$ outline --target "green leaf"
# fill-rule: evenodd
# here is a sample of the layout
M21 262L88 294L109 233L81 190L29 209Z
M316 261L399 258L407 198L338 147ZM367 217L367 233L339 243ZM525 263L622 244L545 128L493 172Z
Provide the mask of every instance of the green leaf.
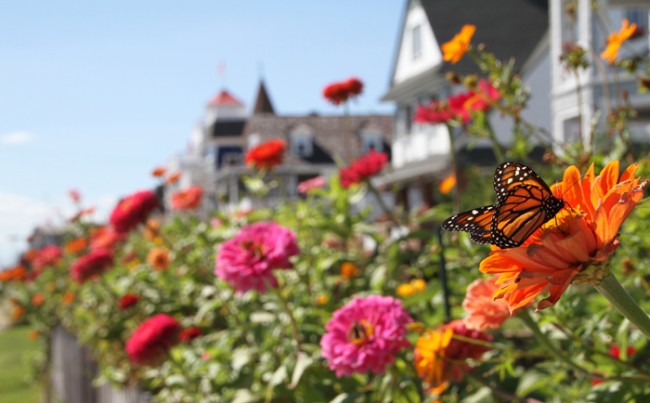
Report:
M292 389L296 387L306 369L313 363L313 359L302 351L298 353L296 364L291 378L291 382L287 388Z

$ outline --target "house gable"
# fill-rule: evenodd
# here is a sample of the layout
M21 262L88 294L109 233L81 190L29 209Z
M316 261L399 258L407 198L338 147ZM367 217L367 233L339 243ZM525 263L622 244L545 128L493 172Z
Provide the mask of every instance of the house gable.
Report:
M410 0L407 4L407 8L404 14L398 50L393 72L391 85L396 85L435 67L442 63L442 55L437 41L424 8L419 0Z

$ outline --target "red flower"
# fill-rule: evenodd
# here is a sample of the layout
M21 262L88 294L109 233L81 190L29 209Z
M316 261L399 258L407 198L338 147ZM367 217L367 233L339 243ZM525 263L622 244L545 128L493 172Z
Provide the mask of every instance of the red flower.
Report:
M171 197L171 203L172 209L177 210L191 210L197 208L200 204L202 199L203 193L202 187L197 185L181 191L175 192Z
M352 162L347 168L342 168L340 171L340 182L343 188L347 188L354 184L360 183L381 172L388 160L387 154L383 152L377 152L371 149L369 153Z
M155 365L165 357L171 347L178 343L181 327L177 320L166 314L157 314L144 321L133 333L126 343L126 351L131 361L137 364Z
M151 175L154 177L163 177L166 172L166 168L162 167L156 167L151 171Z
M454 120L458 120L463 124L467 124L471 119L471 112L484 112L490 109L494 102L500 99L500 94L487 79L480 80L476 89L471 90L451 96L445 101L433 101L427 106L419 105L415 113L414 120L417 123L433 124L449 122Z
M125 310L135 305L139 300L139 296L136 294L131 293L127 293L120 298L119 303L119 309L121 310Z
M37 270L41 270L49 266L56 264L63 255L62 249L58 246L54 245L49 245L37 251L37 253L32 262L33 268Z
M104 249L112 249L115 244L125 238L127 234L118 232L112 227L108 226L103 226L105 227L100 227L94 230L91 235L90 248L91 250Z
M139 191L121 200L114 209L110 217L110 224L119 232L127 232L131 230L141 223L145 222L148 217L158 205L158 200L156 194L151 191Z
M83 283L92 277L100 275L113 265L113 255L109 250L103 249L98 249L80 257L71 265L71 275L74 280L80 283Z
M180 332L180 336L179 337L181 342L188 342L202 335L203 334L202 329L196 326L191 326L189 327L184 329Z
M272 139L257 146L250 149L246 155L245 160L247 165L251 165L260 170L267 170L283 163L283 156L286 146L285 142L280 139Z
M74 189L70 189L68 192L69 196L74 203L79 203L81 199L81 196L78 190Z
M357 77L351 77L344 81L332 83L326 86L323 91L323 96L329 101L336 105L346 102L351 97L361 94L363 88L363 84Z
M620 347L618 344L614 344L610 349L609 353L612 357L620 360ZM626 350L627 359L628 358L629 358L636 353L636 349L632 346L628 346Z

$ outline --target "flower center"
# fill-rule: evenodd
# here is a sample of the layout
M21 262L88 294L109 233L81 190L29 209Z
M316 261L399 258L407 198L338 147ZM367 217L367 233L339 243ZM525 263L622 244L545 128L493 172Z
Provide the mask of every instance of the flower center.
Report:
M262 258L264 255L264 245L258 243L251 240L246 240L241 243L241 247L252 255L258 258Z
M359 322L355 321L350 329L348 333L348 341L357 346L361 345L368 341L374 333L374 329L372 325L364 319Z

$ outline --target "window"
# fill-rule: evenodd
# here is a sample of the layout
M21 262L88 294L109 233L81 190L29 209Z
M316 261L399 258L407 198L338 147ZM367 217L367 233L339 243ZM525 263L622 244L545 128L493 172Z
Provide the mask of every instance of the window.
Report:
M383 151L383 138L382 134L377 130L369 129L361 132L361 154L367 154L371 149L375 151L379 152Z
M412 28L411 32L412 42L412 60L416 60L420 58L422 54L422 46L421 29L421 25L417 25Z
M627 8L625 11L625 18L629 20L630 24L637 24L638 29L639 29L644 33L648 32L648 10L643 8Z
M563 123L563 132L564 142L568 144L577 142L581 141L581 137L580 119L577 117L571 117L573 118L566 119Z
M290 145L291 153L296 156L303 158L308 158L313 155L314 149L311 129L308 127L303 125L294 129L290 134L290 139L291 143Z

